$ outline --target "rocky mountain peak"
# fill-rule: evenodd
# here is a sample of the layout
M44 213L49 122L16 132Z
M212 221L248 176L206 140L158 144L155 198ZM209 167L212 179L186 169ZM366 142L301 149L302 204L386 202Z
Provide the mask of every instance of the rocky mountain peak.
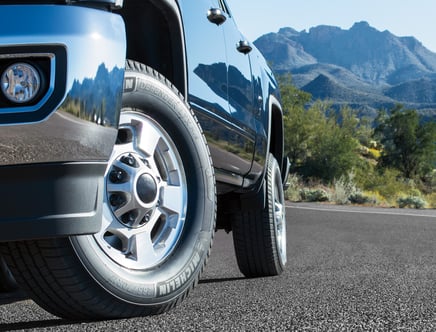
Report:
M256 40L255 44L264 55L275 71L279 73L290 72L297 87L301 88L306 87L313 91L317 89L328 89L329 91L318 91L317 96L340 95L342 100L346 99L347 93L337 92L341 89L350 89L359 92L359 100L363 100L361 93L369 93L372 99L376 96L378 106L382 103L395 103L398 99L398 91L405 91L404 86L408 89L419 88L424 78L428 82L436 81L436 54L425 48L420 41L413 37L398 37L387 30L383 31L378 30L365 21L357 22L348 30L333 26L321 25L299 32L289 27L282 28L276 33L272 33L262 36ZM428 108L433 102L436 110L436 94L431 91L417 93L411 93L414 104L421 108L420 97ZM424 87L434 87L435 85L428 83Z

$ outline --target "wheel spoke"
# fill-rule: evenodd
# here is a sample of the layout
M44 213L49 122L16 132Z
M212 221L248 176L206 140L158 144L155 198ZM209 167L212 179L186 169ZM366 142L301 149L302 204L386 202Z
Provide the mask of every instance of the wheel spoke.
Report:
M153 229L156 225L162 215L162 212L158 209L156 209L150 219L143 227L145 231L151 233Z
M136 176L139 170L137 168L129 166L119 160L115 160L111 163L113 167L109 170L109 173L114 171L115 172L121 172L121 179L115 182L111 181L107 181L107 192L111 192L132 193L133 191L133 180ZM110 177L110 173L108 176Z
M156 130L152 127L147 127L147 131L145 133L145 129L142 125L140 129L141 132L139 136L141 136L140 137L137 142L138 149L145 153L148 157L152 157L154 154L161 138L161 134Z
M161 200L160 209L169 213L172 214L174 213L179 214L182 212L185 205L185 198L183 193L184 191L181 186L177 186L165 185L162 189L161 196Z
M276 240L279 253L282 264L285 264L287 260L286 253L286 226L285 211L285 207L283 203L277 199L274 203L274 213L276 233ZM276 198L284 197L277 193Z
M275 215L277 228L280 230L282 227L284 222L283 213L283 206L281 203L277 202L275 204Z
M129 238L132 236L129 231L125 226L121 224L115 219L110 219L102 218L106 221L104 224L105 227L98 233L98 236L104 245L105 249L109 244L108 248L122 252L128 249Z
M121 183L113 183L109 181L108 180L107 187L107 192L110 193L131 193L133 189L132 185L133 184L129 182Z
M114 160L112 163L112 165L120 169L125 172L128 176L129 179L134 178L138 171L138 168L133 167L126 164L119 160Z
M132 212L138 209L139 207L136 201L137 200L132 199L131 196L130 196L125 204L118 208L114 210L114 212L115 216L119 219L127 213L130 212Z
M129 239L128 249L126 253L127 257L134 260L141 265L147 265L151 262L156 260L156 255L150 235L148 232L138 232Z
M138 209L137 208L136 213L134 220L128 225L131 227L135 228L139 227L143 224L145 223L145 216L150 212L146 209Z

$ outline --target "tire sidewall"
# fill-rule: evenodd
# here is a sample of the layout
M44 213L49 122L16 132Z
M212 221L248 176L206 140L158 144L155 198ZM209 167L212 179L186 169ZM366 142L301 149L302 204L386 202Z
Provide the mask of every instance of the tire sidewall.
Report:
M279 165L277 161L274 156L270 153L268 163L268 175L267 180L268 200L266 208L268 217L273 229L271 236L273 242L274 252L273 254L277 256L275 260L277 267L276 266L277 271L282 272L286 264L287 259L282 257L280 250L279 237L276 221L275 210L275 200L278 199L282 203L283 207L283 215L285 212L284 195L281 180L281 173ZM283 226L286 227L286 222L285 214L283 217ZM276 197L276 188L278 196L280 197ZM286 240L286 234L284 234L281 235L285 237ZM285 252L286 257L286 248L284 248ZM286 246L286 242L285 240L284 246ZM286 233L286 229L285 227L284 232Z
M99 246L93 236L82 236L72 237L71 241L76 252L83 265L96 282L108 292L124 301L142 305L168 302L181 295L196 282L209 253L215 225L215 188L213 170L211 165L210 156L205 139L192 112L187 105L170 85L150 74L133 70L126 70L125 81L129 83L129 89L125 89L123 97L123 108L142 113L154 119L171 137L181 157L187 180L188 201L185 225L176 247L168 258L158 266L146 271L135 271L124 268L109 258Z

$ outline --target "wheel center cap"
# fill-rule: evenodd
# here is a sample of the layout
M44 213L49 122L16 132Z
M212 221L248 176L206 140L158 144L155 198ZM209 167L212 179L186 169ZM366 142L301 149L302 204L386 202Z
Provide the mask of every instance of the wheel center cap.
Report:
M153 176L149 174L142 174L139 178L136 185L136 188L138 196L143 203L148 204L152 203L156 198L158 192L157 188L157 184Z

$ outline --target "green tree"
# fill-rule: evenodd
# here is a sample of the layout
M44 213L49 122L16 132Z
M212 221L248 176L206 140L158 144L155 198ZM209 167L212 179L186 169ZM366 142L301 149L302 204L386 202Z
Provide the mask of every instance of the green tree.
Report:
M337 121L337 115L329 117L324 117L324 121L318 123L313 132L313 138L308 146L310 153L302 168L302 173L307 177L316 177L328 183L343 176L347 176L358 163L358 156L357 152L359 144L357 140L354 136L355 129L359 122L354 119L348 118L340 124ZM324 111L322 104L315 104L312 108L318 109L318 114Z
M376 134L384 146L379 166L384 167L393 167L399 170L405 178L412 179L422 178L434 168L436 163L436 124L432 122L423 123L417 111L410 109L405 109L401 104L394 107L389 116L384 112L381 113L377 120Z
M360 142L363 146L369 146L371 142L373 135L372 121L366 117L359 117L357 111L346 105L341 107L340 111L336 113L336 121L340 126L348 135L353 137Z
M318 178L326 182L330 182L337 178L348 174L357 163L358 157L357 153L358 141L355 136L360 126L360 121L353 110L346 106L337 113L328 102L318 101L308 108L306 106L311 100L310 94L300 90L294 86L290 74L279 78L280 87L284 111L285 151L291 162L291 172L298 173L306 177Z
M310 139L311 133L310 127L311 125L305 106L311 99L311 95L296 88L292 83L291 75L279 76L279 82L284 112L285 150L285 154L289 157L291 164L291 171L295 172L301 164L306 158L307 152L308 140Z

